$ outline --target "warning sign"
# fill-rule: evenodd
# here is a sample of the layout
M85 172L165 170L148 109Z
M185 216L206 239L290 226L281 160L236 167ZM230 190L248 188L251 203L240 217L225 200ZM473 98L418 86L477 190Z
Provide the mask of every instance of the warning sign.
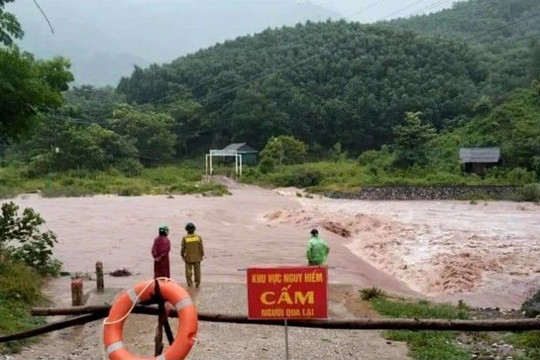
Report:
M248 318L253 319L326 319L328 315L328 276L327 267L309 266L297 267L257 268L248 268L247 273L248 303Z

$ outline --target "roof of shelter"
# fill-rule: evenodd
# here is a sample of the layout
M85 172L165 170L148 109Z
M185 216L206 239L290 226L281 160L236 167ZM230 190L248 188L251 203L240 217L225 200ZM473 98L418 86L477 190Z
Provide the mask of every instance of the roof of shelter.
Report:
M257 150L256 150L251 147L246 143L233 143L222 149L223 150L232 151L247 152L257 152Z
M459 153L460 163L497 163L501 157L500 148L493 147L491 148L460 148Z

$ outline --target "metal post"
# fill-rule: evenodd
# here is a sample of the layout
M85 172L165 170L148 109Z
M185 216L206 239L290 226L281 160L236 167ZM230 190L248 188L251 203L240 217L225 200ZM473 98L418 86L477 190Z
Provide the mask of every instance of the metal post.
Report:
M286 318L285 320L285 359L288 360L289 360L289 352L288 335L288 323Z
M242 171L243 173L242 168L242 163L243 163L242 159L242 155L240 153L239 157L240 167L240 176L242 176Z
M235 154L235 178L239 177L238 176L238 155Z

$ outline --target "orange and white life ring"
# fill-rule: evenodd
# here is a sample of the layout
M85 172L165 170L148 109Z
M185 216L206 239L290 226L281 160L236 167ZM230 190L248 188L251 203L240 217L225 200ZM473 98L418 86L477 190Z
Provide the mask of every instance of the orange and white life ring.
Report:
M140 283L133 288L121 294L111 307L108 318L104 321L104 342L105 350L109 360L133 360L152 359L147 357L143 358L134 355L129 352L123 342L122 333L124 322L131 310L140 302L149 300L154 293L155 287L154 280ZM160 360L182 360L188 355L194 343L194 338L197 332L198 326L197 310L190 297L187 291L174 282L168 279L159 279L159 286L162 297L167 301L173 304L177 311L179 320L177 333L173 344L161 355L153 359Z

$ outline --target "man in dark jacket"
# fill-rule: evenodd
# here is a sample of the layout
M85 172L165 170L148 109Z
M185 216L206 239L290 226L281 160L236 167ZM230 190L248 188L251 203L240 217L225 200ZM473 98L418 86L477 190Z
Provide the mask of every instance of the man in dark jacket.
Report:
M154 259L154 278L163 277L170 278L170 266L169 259L170 245L170 241L168 238L169 228L165 225L161 225L159 228L159 236L155 238L151 252Z
M185 262L185 271L187 284L190 288L193 284L192 275L194 271L194 279L197 289L200 285L201 280L200 263L203 259L204 255L204 250L201 236L194 233L196 229L194 223L188 223L185 228L187 235L183 237L181 247L181 254L182 258Z

